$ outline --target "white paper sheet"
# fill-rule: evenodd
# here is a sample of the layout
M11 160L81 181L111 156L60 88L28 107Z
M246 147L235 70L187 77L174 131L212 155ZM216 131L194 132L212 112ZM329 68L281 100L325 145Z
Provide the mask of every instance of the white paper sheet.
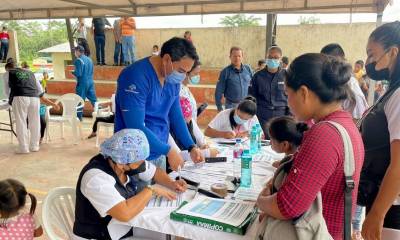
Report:
M238 226L244 222L244 221L253 210L256 203L244 202L239 202L231 200L227 200L210 198L201 196L198 196L190 202L177 211L177 213L181 214L194 216L212 220L228 224L235 226Z
M146 208L172 208L174 209L180 206L182 202L182 194L177 194L175 200L169 200L166 198L158 196L153 197L148 203L146 206Z

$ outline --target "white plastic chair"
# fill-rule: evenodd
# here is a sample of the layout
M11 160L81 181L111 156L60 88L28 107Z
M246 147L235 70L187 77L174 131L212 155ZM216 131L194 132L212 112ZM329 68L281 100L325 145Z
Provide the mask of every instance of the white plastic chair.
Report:
M111 106L113 102L113 97L115 100L115 95L114 93L109 101L96 102L94 108L92 115L93 125L97 117L107 117L113 114L113 112L111 108ZM97 125L96 145L96 147L99 147L99 136L100 128L103 127L106 129L106 135L109 136L109 128L114 129L114 124L112 123L98 122ZM103 105L109 105L105 108L101 108L101 106L105 106Z
M64 123L68 123L71 125L74 139L76 145L82 137L82 128L81 121L78 119L77 114L78 112L83 111L84 101L81 97L73 93L69 93L61 96L55 103L57 104L61 103L63 110L62 116L51 116L50 113L51 106L47 107L46 112L46 141L48 142L50 139L50 122L60 123L61 137L64 138ZM79 130L79 137L78 139L78 128Z
M384 240L399 240L400 238L400 230L388 228L383 228L382 233L381 239Z
M66 187L58 187L50 190L48 194L44 200L42 210L42 218L43 226L50 240L71 239L73 234L73 225L75 218L75 210L76 194L74 188Z

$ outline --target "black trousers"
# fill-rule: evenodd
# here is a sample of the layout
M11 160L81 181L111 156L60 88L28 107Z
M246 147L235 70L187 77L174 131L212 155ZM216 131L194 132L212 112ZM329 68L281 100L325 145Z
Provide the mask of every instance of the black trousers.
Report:
M384 221L383 227L386 228L399 229L400 231L400 205L393 205L389 210L386 215ZM366 210L367 215L372 206L368 206L367 205Z
M40 115L40 133L42 135L40 135L42 139L44 136L44 135L46 128L46 124L45 115Z
M90 57L90 51L88 43L86 39L83 38L79 38L77 39L78 45L80 45L84 48L85 52L85 55L89 57Z
M114 123L114 115L114 114L107 117L96 117L96 119L93 125L92 130L95 134L97 131L98 126L97 128L98 121L99 122L110 123Z
M264 133L265 139L269 139L268 128L269 128L268 124L267 124L269 120L275 117L285 116L287 114L287 110L284 108L279 109L271 110L257 106L257 117Z

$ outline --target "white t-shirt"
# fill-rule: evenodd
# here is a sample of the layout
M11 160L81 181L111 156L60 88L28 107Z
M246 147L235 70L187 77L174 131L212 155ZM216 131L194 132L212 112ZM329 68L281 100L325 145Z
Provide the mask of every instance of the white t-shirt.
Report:
M363 115L363 114L368 108L368 104L362 91L356 78L355 77L351 77L348 83L351 90L354 94L355 100L355 104L354 109L350 109L350 101L346 99L343 103L343 108L347 111L351 113L353 118L356 119L361 119Z
M112 94L111 99L111 109L114 114L115 112L116 107L115 100L115 94Z
M388 124L388 129L390 137L390 142L392 142L395 140L400 140L400 103L399 105L400 99L400 88L398 88L389 99L386 103L384 109ZM400 195L399 195L394 202L393 205L400 205Z
M97 211L101 217L106 217L109 210L121 202L126 200L117 190L115 187L116 182L114 178L110 175L99 169L94 168L89 170L85 172L82 178L80 189L82 193L89 201ZM154 177L156 170L156 166L146 160L146 171L139 174L139 178L144 181L150 181ZM75 235L72 239L85 239ZM126 186L129 182L129 177L128 180L124 185Z
M231 110L232 111L234 111L234 109L227 109L218 113L216 117L210 122L208 126L213 129L219 131L223 132L234 131L237 133L249 131L255 124L259 123L259 122L256 116L250 119L244 124L239 126L235 129L232 129L229 118Z
M390 136L390 142L392 142L395 140L400 140L400 92L400 88L393 93L393 94L387 102L384 108L385 113L388 123L388 128Z
M195 121L197 121L197 104L196 100L188 87L183 84L181 84L181 87L179 95L180 97L184 97L189 99L190 104L192 108L192 119Z
M87 30L85 25L82 27L81 27L79 22L78 21L75 25L75 31L76 29L75 36L77 38L81 38L86 39L87 35Z

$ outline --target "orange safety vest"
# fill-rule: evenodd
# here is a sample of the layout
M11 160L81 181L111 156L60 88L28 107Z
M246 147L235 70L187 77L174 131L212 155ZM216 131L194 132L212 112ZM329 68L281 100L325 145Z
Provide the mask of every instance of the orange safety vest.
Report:
M133 17L130 17L126 20L122 19L120 20L120 24L121 32L122 36L131 36L133 35L135 30L132 26L128 25L127 21L130 24L135 24L135 21Z

